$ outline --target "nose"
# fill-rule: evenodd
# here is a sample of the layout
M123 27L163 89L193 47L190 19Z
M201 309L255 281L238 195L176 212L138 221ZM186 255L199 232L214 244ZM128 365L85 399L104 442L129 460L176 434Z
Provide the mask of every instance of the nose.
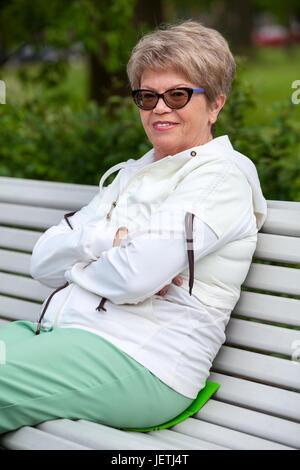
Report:
M155 108L154 108L153 112L158 114L162 114L172 112L172 109L166 105L162 97L160 97Z

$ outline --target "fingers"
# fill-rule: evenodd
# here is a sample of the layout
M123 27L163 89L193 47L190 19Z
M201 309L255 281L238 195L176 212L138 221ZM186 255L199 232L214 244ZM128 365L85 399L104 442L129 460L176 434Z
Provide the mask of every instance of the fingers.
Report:
M177 285L179 286L182 285L182 279L181 275L177 275L176 277L172 279L172 282ZM171 284L169 284L165 286L155 295L160 295L162 296L166 294Z
M175 284L179 286L182 285L182 279L181 275L178 275L174 278L173 278L172 282Z
M166 294L170 285L170 284L165 286L155 295L160 295L162 296Z
M123 226L119 228L116 233L115 236L113 243L113 247L118 246L120 246L120 243L121 239L129 233L127 228Z

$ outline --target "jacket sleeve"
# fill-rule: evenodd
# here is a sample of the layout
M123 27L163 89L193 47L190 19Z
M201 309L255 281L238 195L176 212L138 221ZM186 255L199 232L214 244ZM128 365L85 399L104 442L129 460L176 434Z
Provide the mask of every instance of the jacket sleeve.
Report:
M69 218L63 218L58 225L53 226L46 231L38 240L33 250L31 259L30 270L31 276L46 285L52 287L58 287L65 282L65 272L78 262L89 262L97 260L103 251L112 247L114 237L117 227L112 224L108 224L106 219L100 220L95 215L95 211L94 207L97 202L98 195L96 195L88 205L84 207Z
M130 303L135 304L144 300L156 293L167 284L171 283L173 278L188 267L187 247L184 226L185 211L174 211L159 211L153 215L144 230L137 231L123 238L119 247L115 247L103 252L100 259L87 263L78 263L65 273L65 279L78 285L87 290L110 300L116 304ZM231 235L225 238L218 239L216 234L202 221L195 216L194 223L194 257L195 261L208 254L227 242L242 235L242 231L248 231L252 221L251 212L245 219L236 224L240 227L232 231Z

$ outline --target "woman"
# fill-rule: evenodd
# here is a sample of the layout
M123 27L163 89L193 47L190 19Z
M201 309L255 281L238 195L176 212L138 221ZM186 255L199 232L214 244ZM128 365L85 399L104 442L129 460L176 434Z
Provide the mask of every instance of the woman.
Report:
M247 157L234 150L227 136L213 138L216 120L228 96L235 71L235 63L226 41L218 32L192 20L144 36L134 48L127 67L133 98L139 109L142 124L153 148L138 160L130 159L113 167L101 177L99 193L80 211L66 214L59 225L52 227L41 236L34 248L31 261L31 273L34 278L55 289L43 304L38 323L18 321L0 329L0 338L6 342L8 367L2 366L1 384L0 433L57 418L85 419L119 428L143 428L167 422L186 410L205 386L213 360L225 340L225 328L240 294L240 287L248 272L257 241L257 233L266 218L266 202L262 194L255 166ZM121 169L113 182L104 188L103 183L109 174Z

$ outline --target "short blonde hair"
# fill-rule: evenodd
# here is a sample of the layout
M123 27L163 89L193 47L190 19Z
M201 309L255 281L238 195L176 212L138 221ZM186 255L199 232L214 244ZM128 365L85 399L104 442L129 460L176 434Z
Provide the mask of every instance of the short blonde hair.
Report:
M170 68L181 74L198 87L204 87L206 91L206 96L209 102L213 102L223 92L227 97L230 91L236 68L235 61L226 40L218 31L204 26L196 21L189 20L177 24L158 27L154 32L144 35L133 49L127 67L127 73L132 89L139 89L142 75L145 69L163 69Z

